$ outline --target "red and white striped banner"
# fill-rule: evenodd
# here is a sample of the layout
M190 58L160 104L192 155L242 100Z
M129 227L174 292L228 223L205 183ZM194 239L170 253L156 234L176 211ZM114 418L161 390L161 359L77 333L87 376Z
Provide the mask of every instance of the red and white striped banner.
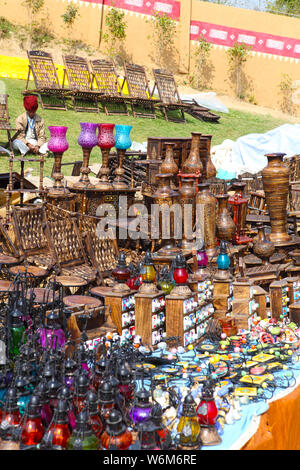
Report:
M209 42L221 46L231 47L236 43L244 43L250 46L252 51L259 53L269 54L292 58L300 59L300 39L291 38L246 30L197 21L191 21L190 38L191 40L196 41L203 37Z
M180 2L175 0L104 0L104 6L113 6L136 13L148 15L153 15L157 12L158 13L165 13L171 18L178 21L180 18ZM103 0L81 0L81 1L90 3L103 5Z

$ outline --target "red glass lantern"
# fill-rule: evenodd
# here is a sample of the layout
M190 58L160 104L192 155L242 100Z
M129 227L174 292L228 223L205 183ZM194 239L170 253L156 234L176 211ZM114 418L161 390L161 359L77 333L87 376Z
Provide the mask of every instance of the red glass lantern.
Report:
M86 402L87 407L89 416L89 422L97 438L100 438L103 429L103 425L102 422L98 408L98 400L97 396L93 391L89 391L87 395Z
M214 397L214 390L211 381L207 381L203 386L202 393L202 397L200 402L196 410L198 421L201 427L200 434L203 445L216 445L220 443L221 439L215 427L216 422L218 415L218 409L215 402Z
M176 284L176 285L172 290L170 295L173 296L179 296L191 294L191 292L190 288L186 284L188 280L189 276L186 267L186 262L181 253L176 255L173 276L173 278Z
M41 406L39 398L37 396L33 395L30 399L27 412L25 417L25 421L22 429L21 436L21 446L36 446L41 442L45 432L41 417Z
M68 406L66 400L58 400L57 408L55 410L54 420L50 425L45 436L50 435L51 437L51 446L57 448L66 449L67 443L71 435L68 416Z
M101 386L98 391L99 401L99 407L100 415L105 421L108 417L110 412L114 406L114 392L111 383L107 382L104 382Z
M11 388L7 390L5 405L3 410L1 424L1 429L6 431L2 435L2 439L8 440L12 440L12 435L13 429L19 427L21 420L21 416L18 405L17 400L17 392L15 388Z
M116 267L112 270L111 274L115 278L116 282L112 290L116 292L127 292L130 290L127 284L126 283L130 277L131 273L130 269L127 265L126 261L126 257L124 252L120 252L120 256Z
M239 245L246 244L253 241L252 239L244 234L248 204L248 200L244 197L243 192L246 183L240 182L236 182L232 184L232 189L235 189L235 194L227 200L230 205L231 205L233 214L233 220L236 227L236 231L232 242Z
M104 432L101 437L101 442L103 449L108 450L112 448L117 448L117 450L127 450L130 446L132 442L132 434L127 428L124 422L123 422L121 413L114 409L110 411L107 421L106 419L106 428Z
M89 380L87 374L83 372L78 377L75 383L74 404L76 414L78 414L82 411L85 406L86 397L88 392L89 386Z

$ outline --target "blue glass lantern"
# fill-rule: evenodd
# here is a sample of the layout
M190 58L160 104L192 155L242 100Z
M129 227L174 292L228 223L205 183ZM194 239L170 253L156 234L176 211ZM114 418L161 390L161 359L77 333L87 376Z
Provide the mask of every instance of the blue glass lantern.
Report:
M116 130L115 139L116 141L115 146L118 155L119 165L115 172L116 177L113 183L114 189L127 189L128 185L123 181L124 174L125 172L123 168L123 162L125 155L125 151L131 147L132 142L130 137L130 133L133 126L125 125L115 125L115 132Z
M215 277L218 279L227 279L230 277L229 270L228 272L230 265L230 259L228 255L226 242L223 240L221 240L220 245L220 251L216 261L218 269L218 271Z

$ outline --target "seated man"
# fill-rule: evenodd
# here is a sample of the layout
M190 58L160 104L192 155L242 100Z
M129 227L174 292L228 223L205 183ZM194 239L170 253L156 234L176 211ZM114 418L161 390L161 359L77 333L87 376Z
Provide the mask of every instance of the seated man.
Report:
M38 107L38 102L37 97L32 95L33 96L25 96L23 101L26 112L17 117L16 122L16 130L20 131L17 137L13 142L13 148L19 151L23 157L29 151L34 154L40 154L44 155L48 152L48 148L46 140L45 127L43 118L36 114Z

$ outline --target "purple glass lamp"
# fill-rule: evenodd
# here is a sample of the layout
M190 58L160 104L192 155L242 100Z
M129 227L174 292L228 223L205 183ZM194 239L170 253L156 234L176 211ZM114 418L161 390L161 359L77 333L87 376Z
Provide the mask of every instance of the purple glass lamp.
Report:
M152 405L150 401L150 393L143 387L135 393L136 402L131 409L130 414L131 421L135 424L137 424L148 419L150 419L152 411Z
M98 183L95 186L96 189L101 189L103 190L112 189L112 185L109 181L108 176L110 172L108 164L109 153L111 148L115 146L116 141L113 133L115 124L103 123L99 125L98 146L100 147L102 155L102 165L99 171L100 178Z
M204 280L209 277L209 270L207 269L208 261L208 257L205 248L204 244L202 244L202 246L198 248L196 254L197 268L198 268L192 277L196 280L200 280L198 281Z
M79 180L74 187L79 188L84 188L93 187L89 179L88 175L90 172L89 165L90 155L92 150L98 143L97 128L98 130L99 125L95 123L84 122L86 123L80 123L81 128L81 132L78 138L78 144L82 147L83 155L83 163L81 169L80 168L81 175Z
M53 186L50 190L51 193L60 193L67 190L63 187L62 181L64 177L61 171L61 165L63 153L68 150L69 146L66 136L67 131L69 127L61 126L49 126L50 138L48 144L48 149L53 152L55 161L54 164L54 170L53 177L55 181Z

